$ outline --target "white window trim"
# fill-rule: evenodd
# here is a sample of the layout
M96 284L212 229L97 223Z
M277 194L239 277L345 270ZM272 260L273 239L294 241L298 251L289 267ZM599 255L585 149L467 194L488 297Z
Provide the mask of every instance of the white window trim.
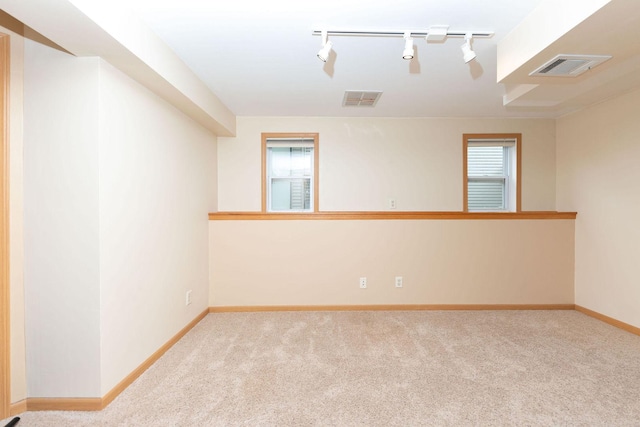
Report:
M502 147L507 149L503 154L503 158L507 158L504 167L504 174L500 176L489 176L467 175L467 182L489 182L498 181L502 182L504 187L503 198L503 209L468 209L472 212L510 212L515 211L514 196L511 191L512 183L512 179L511 175L514 168L513 165L515 161L515 152L516 140L499 140L495 141L487 140L469 140L466 148L477 147Z
M463 137L464 162L463 169L464 201L463 199L464 211L473 212L521 212L521 189L522 185L521 180L521 146L522 134L465 134ZM510 156L508 164L508 173L504 178L498 177L493 177L497 179L504 179L505 185L505 209L497 210L469 210L468 203L468 186L470 181L479 180L488 180L490 177L476 177L468 175L468 163L467 148L470 146L497 146L510 147Z
M319 175L318 171L319 159L319 138L317 133L293 133L289 134L283 133L279 134L263 133L262 136L262 202L262 212L283 214L292 213L313 213L319 211L318 201ZM271 184L274 178L269 176L269 147L308 147L312 148L312 156L310 180L310 192L309 209L271 210ZM286 179L286 177L276 178L277 179Z

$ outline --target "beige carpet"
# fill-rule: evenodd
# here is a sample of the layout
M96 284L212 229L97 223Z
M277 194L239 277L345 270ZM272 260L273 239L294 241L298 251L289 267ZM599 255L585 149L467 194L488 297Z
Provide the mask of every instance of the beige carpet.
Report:
M27 412L17 426L395 426L446 425L640 426L640 338L573 311L483 311L475 312L315 312L210 314L102 412Z

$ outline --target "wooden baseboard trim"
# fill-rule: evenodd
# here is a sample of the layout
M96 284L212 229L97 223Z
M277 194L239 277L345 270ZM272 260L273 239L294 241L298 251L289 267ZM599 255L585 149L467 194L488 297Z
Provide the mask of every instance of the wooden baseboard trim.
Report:
M106 407L123 391L160 358L165 353L209 313L209 308L200 314L139 366L119 383L102 398L29 398L11 406L11 414L13 415L28 411L43 411L47 410L60 411L99 411Z
M601 321L618 328L639 336L640 336L640 328L631 325L610 317L586 308L578 305L576 305L575 310Z
M449 311L458 310L572 310L575 308L574 304L431 304L427 305L417 304L406 305L402 304L396 305L336 305L280 306L213 306L209 308L209 313L242 312L310 311L410 311L445 310Z
M28 398L26 402L27 411L98 411L102 409L102 398Z
M24 399L22 400L17 402L10 405L10 416L15 416L27 411L27 401L28 400Z
M119 383L101 399L102 409L109 405L113 400L161 357L168 350L174 345L210 312L206 310L201 313L193 320L166 343Z

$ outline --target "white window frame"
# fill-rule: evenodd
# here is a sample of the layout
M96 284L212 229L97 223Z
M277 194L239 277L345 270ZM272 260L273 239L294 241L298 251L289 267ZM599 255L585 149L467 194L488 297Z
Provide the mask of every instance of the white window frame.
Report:
M318 167L319 163L318 158L318 133L290 134L286 133L272 134L262 133L262 212L273 213L309 213L318 212ZM271 204L271 192L274 180L287 180L287 177L272 177L270 171L270 165L271 155L270 149L275 147L290 148L300 147L311 148L312 158L310 176L303 177L310 180L309 191L309 209L299 209L273 210ZM299 178L292 178L291 180Z
M487 135L479 134L465 134L463 138L463 162L464 212L521 212L521 134L491 134ZM473 146L478 147L504 147L504 153L503 154L506 161L503 176L474 176L468 175L468 148ZM484 210L476 209L473 210L469 209L469 198L468 190L469 182L488 182L491 181L501 181L504 186L503 195L503 204L501 209L488 209Z

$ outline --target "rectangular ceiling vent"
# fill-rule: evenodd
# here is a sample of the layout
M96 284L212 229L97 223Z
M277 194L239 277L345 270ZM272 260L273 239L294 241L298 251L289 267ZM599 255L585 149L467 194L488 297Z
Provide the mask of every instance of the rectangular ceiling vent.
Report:
M544 64L529 74L531 76L571 77L575 77L585 72L606 61L612 57L608 55L584 55L560 54Z
M352 107L374 107L382 94L382 91L351 91L349 90L345 92L343 100L343 106Z

